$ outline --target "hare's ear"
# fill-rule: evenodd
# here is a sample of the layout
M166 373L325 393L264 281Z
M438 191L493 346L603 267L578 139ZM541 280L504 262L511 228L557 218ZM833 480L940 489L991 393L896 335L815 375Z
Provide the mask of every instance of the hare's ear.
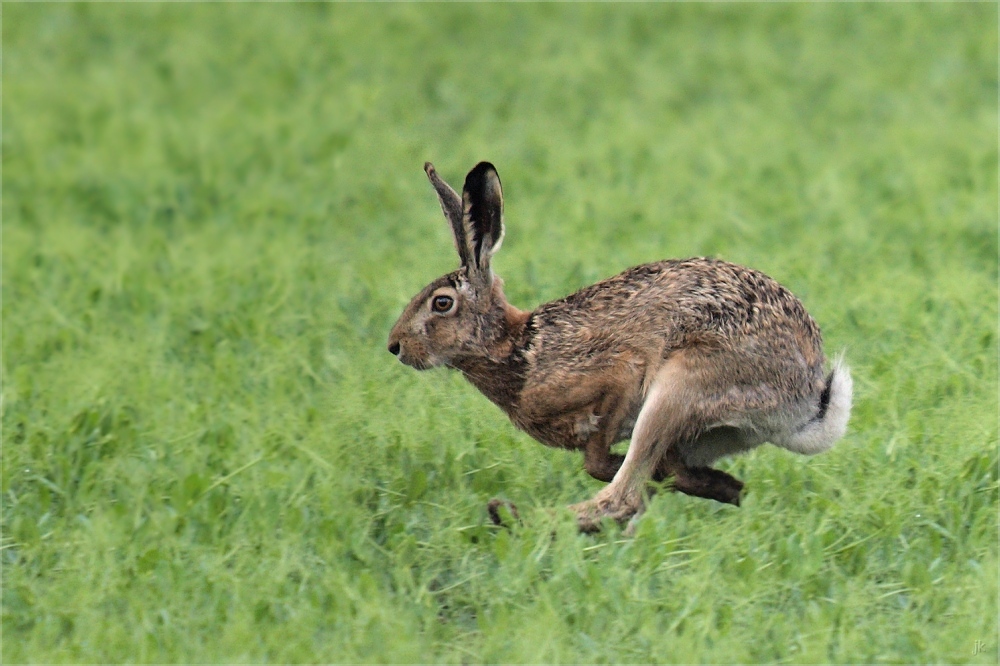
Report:
M431 163L427 161L424 165L425 172L436 191L444 214L451 226L454 241L463 267L471 264L471 252L467 234L463 219L463 205L462 198L444 181L440 177Z
M463 190L463 226L467 235L472 263L468 264L469 268L484 277L490 277L490 259L500 248L504 235L503 210L503 199L500 179L493 165L487 162L480 162L467 175Z

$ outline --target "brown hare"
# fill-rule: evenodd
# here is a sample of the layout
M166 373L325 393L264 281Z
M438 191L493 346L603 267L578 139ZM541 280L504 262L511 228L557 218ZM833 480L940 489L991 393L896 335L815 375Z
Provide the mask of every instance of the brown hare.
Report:
M662 261L638 266L527 313L508 303L490 263L505 237L501 183L492 164L481 162L468 173L461 197L427 163L424 167L451 227L461 268L433 281L412 299L389 334L388 349L404 363L419 370L443 365L457 370L506 413L515 425L546 445L583 451L585 471L608 484L591 500L572 506L582 531L598 530L604 516L623 523L641 513L647 482L671 478L674 490L738 506L743 483L710 465L721 457L747 451L767 441L803 455L823 452L845 433L853 398L850 372L839 359L826 375L820 330L796 297L772 279L752 269L709 258ZM613 444L631 438L626 456L611 453Z

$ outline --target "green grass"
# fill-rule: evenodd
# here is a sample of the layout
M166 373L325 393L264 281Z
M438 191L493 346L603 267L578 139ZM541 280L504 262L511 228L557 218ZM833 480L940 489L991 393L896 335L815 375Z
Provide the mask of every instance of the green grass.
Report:
M995 662L997 655L997 215L997 5L991 4L491 5L3 5L2 662ZM389 328L412 294L456 263L446 225L420 166L428 159L454 184L481 158L495 162L505 185L508 240L495 262L514 304L528 308L645 260L708 254L755 266L794 290L823 328L829 352L845 349L857 386L849 435L829 453L807 460L769 446L722 465L748 483L742 509L664 492L652 500L634 538L578 535L565 504L589 498L601 485L585 475L580 455L538 446L453 372L415 373L384 351ZM497 495L518 502L526 523L506 533L488 526L484 504Z

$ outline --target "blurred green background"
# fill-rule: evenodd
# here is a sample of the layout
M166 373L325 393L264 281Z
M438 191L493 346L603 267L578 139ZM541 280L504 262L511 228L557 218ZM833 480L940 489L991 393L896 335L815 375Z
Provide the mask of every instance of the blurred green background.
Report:
M918 4L274 5L162 4L3 5L2 658L3 662L995 662L997 658L997 5ZM483 158L497 164L506 194L507 239L494 264L512 302L527 309L646 260L707 254L755 266L793 289L823 328L829 352L845 350L856 380L855 409L848 436L827 454L808 460L768 447L722 465L748 483L740 510L665 492L653 498L634 538L578 535L565 505L597 492L578 454L546 449L527 437L454 372L415 373L383 350L388 330L412 294L457 263L440 209L420 167L428 159L455 185ZM509 533L488 526L484 506L495 495L517 501L526 522Z

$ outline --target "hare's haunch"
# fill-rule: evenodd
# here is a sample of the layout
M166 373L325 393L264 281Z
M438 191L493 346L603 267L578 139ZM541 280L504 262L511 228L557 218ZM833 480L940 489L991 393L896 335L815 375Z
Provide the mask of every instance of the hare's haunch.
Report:
M766 442L806 455L825 451L844 434L852 403L852 376L840 359L827 374L819 329L797 298L772 279L755 270L708 258L664 261L638 266L527 313L509 304L490 265L504 238L503 201L500 180L492 164L481 162L468 173L461 196L439 177L430 162L424 166L450 224L461 268L433 281L414 297L390 332L388 349L404 363L418 369L445 366L456 369L509 416L515 425L546 445L583 451L585 468L593 477L610 483L591 500L573 506L582 530L596 530L605 516L624 523L641 512L647 482L671 478L676 491L738 505L742 482L709 466L718 458L743 452ZM626 456L611 453L613 444L631 438Z

